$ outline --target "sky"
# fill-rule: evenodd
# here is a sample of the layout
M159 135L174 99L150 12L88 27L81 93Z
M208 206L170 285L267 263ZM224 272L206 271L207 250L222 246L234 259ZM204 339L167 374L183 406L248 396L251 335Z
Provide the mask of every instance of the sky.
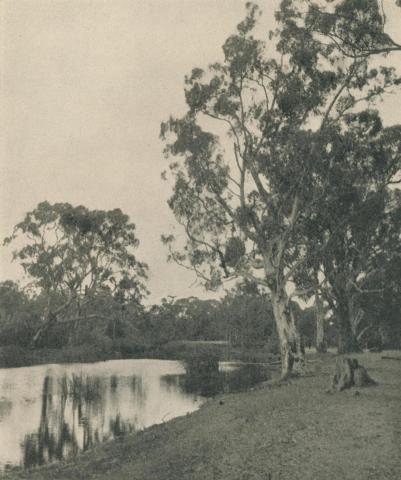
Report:
M65 202L94 209L121 208L137 226L137 233L141 243L137 251L138 258L150 265L150 301L156 302L166 295L211 297L210 292L205 292L197 285L194 274L166 261L167 252L160 240L161 234L174 232L175 220L166 203L172 187L161 181L160 174L169 164L162 154L163 144L159 138L160 123L172 114L178 116L184 112L183 79L194 66L203 67L222 58L221 46L242 19L245 11L243 0L1 0L0 5L1 137L0 148L0 237L10 234L14 225L23 219L24 214L42 201ZM21 268L11 261L11 248L2 248L0 259L0 280L22 278ZM392 6L394 0L384 0L389 24L389 33L401 38L401 10ZM384 104L383 111L388 123L401 122L401 101L399 96ZM274 13L279 1L268 0L261 3L266 27L272 29Z

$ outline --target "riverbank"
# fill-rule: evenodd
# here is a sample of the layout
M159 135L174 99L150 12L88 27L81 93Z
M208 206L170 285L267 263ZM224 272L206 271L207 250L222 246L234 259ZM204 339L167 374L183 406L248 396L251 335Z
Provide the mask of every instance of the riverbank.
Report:
M220 396L208 402L194 413L99 446L72 461L48 466L29 471L13 471L4 476L8 480L24 479L41 480L69 479L164 480L298 480L395 480L401 477L401 361L383 360L380 353L355 355L378 383L376 387L363 388L332 394L326 394L335 359L333 355L313 356L311 375L282 386L265 385L250 392Z
M78 363L87 363L115 359L122 358L121 355L115 352L108 352L96 347L85 345L77 346L56 349L45 348L41 349L32 349L14 346L10 346L0 347L0 368L13 368L47 364Z
M196 355L208 357L214 357L221 361L240 360L238 361L269 363L277 361L277 355L273 354L262 348L247 349L235 348L230 347L226 342L200 341L176 341L157 346L138 346L130 351L106 350L100 346L88 345L73 346L56 349L45 348L41 349L32 349L14 346L0 347L0 368L12 368L48 364L77 363L87 363L117 359L150 358L172 360L184 360Z

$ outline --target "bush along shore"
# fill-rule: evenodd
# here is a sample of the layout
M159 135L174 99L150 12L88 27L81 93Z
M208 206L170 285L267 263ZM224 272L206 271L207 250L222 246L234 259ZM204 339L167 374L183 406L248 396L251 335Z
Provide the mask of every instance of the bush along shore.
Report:
M0 368L12 368L44 364L65 363L82 363L102 361L111 359L122 358L120 352L104 351L104 350L84 345L67 347L56 349L49 348L31 349L12 345L8 346L0 347Z
M156 346L146 346L140 345L127 349L105 349L100 346L84 345L66 347L55 349L48 348L32 349L16 346L8 346L0 347L0 368L10 368L56 363L82 363L102 361L117 359L144 358L151 358L175 360L185 360L194 356L210 356L221 361L238 360L253 363L272 363L277 362L278 356L267 349L261 348L230 348L223 342L192 342L178 341Z
M383 359L379 353L356 354L358 361L366 367L378 385L365 388L353 387L340 392L329 390L335 368L335 355L315 355L310 362L310 374L286 383L268 383L246 392L219 396L209 401L194 413L125 437L99 445L74 459L26 471L18 469L7 472L4 478L8 480L25 479L35 480L74 479L196 480L268 479L273 480L339 480L393 480L401 478L400 446L401 442L401 362Z

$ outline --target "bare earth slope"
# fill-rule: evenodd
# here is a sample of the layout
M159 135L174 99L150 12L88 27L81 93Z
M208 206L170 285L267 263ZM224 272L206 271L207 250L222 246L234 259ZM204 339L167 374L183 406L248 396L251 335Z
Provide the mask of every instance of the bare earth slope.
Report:
M327 393L334 360L333 356L314 357L312 375L292 382L288 385L270 387L266 386L244 393L223 396L210 401L197 412L114 442L104 444L68 463L39 468L28 472L17 471L8 473L7 479L55 479L206 480L332 480L401 480L401 361L380 359L382 354L362 354L357 357L379 385L332 394Z

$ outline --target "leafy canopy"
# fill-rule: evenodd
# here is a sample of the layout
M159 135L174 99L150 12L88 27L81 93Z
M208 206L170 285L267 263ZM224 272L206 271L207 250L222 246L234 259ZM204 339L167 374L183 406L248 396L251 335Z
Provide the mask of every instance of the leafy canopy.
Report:
M168 203L186 232L187 242L182 250L175 247L173 235L164 236L163 241L169 246L171 259L195 271L207 287L216 288L225 277L239 275L266 285L273 291L280 291L309 259L308 239L305 233L308 221L332 193L331 182L333 178L344 178L344 170L355 184L376 169L385 176L394 175L394 157L398 154L399 130L384 129L373 105L382 95L395 89L401 83L394 68L371 63L372 55L397 49L383 32L383 18L376 2L369 0L344 0L330 5L324 1L319 5L302 1L283 0L276 16L278 27L265 41L255 38L254 33L261 12L257 5L248 3L246 17L223 45L224 61L209 66L207 70L195 67L185 79L186 114L181 118L171 118L161 126L161 135L166 141L165 154L171 158L170 172L174 180L173 193ZM314 256L322 254L323 247L312 251Z
M108 211L90 210L83 206L75 207L67 203L51 204L43 201L32 211L26 214L24 220L16 225L12 236L5 240L6 245L21 236L26 243L13 253L14 259L19 260L26 273L32 278L34 285L44 292L58 292L65 297L89 296L102 290L106 290L123 297L132 298L139 302L146 293L145 285L147 266L138 260L133 253L139 243L135 233L135 225L129 221L129 217L117 209Z

